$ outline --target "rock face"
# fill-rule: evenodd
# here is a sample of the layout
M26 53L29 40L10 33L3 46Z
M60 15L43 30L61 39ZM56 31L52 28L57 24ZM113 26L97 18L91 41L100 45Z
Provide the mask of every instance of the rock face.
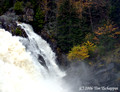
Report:
M24 10L25 13L22 15L22 20L25 22L29 23L29 22L33 21L34 12L33 9L27 8L25 9Z
M14 8L10 8L4 15L0 16L0 27L5 29L9 31L14 35L23 36L23 37L27 37L26 33L19 27L17 26L16 21L21 21L27 23L34 21L33 20L34 13L33 9L27 8L24 9L24 13L21 15L16 15L14 10L12 9Z
M46 12L45 17L45 23L46 21L44 28L47 32L48 34L52 35L56 35L57 21L56 15L57 17L56 12L57 14L57 5L56 1L58 0L47 0L48 4L47 3L47 8L50 9Z
M19 27L17 27L17 25L16 21L18 21L20 17L17 15L15 15L15 13L8 12L4 14L5 15L0 16L0 27L5 29L6 30L10 32L14 35L23 36L23 37L27 37L26 33Z

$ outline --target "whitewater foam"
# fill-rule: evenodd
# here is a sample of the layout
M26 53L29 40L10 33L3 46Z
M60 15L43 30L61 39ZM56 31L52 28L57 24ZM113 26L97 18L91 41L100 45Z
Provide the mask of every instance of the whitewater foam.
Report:
M52 51L48 43L41 38L41 37L34 33L31 26L27 24L21 23L23 24L17 24L19 25L25 30L28 36L28 40L27 38L18 37L16 36L12 36L12 34L8 32L3 29L0 29L0 77L0 92L70 92L66 89L64 89L65 85L63 85L62 78L64 75L65 77L65 73L60 70L55 61L56 59L55 53ZM41 55L45 61L46 65L49 68L47 69L42 65L38 61L43 62L39 60L39 55ZM25 44L26 46L22 45Z

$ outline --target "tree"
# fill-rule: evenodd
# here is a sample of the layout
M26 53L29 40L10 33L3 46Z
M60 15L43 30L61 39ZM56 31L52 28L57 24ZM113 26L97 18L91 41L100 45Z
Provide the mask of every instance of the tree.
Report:
M86 46L82 46L78 45L79 46L74 46L70 52L69 51L68 58L70 60L83 60L89 57L88 52L88 50Z
M77 13L78 13L80 18L83 18L83 16L86 20L86 24L89 24L91 30L93 33L93 31L95 28L96 24L97 24L103 21L104 20L106 20L108 13L107 15L108 8L107 10L108 5L107 7L108 3L108 0L71 0L75 7L76 7L77 11Z
M99 46L105 46L103 47L107 49L106 50L112 49L114 46L115 41L116 43L116 39L120 34L120 33L118 29L118 27L116 27L115 23L114 25L112 21L111 24L109 20L107 23L100 27L99 26L97 30L95 30L95 33L97 40Z
M110 19L120 26L120 17L119 19L120 15L120 0L110 0L110 4L111 2L109 13Z
M14 5L14 9L18 15L19 14L22 13L24 8L23 5L23 1L19 2L21 1L16 1L16 3Z
M11 7L12 7L12 2L9 0L0 0L0 15L1 15L5 12Z
M38 5L38 8L36 10L35 17L35 21L36 27L37 25L39 29L42 29L44 24L44 13Z
M73 46L81 43L84 37L83 33L82 28L79 27L81 26L80 23L84 22L79 20L81 19L78 18L78 13L77 15L76 10L70 2L69 0L66 0L62 3L61 4L59 10L58 19L57 17L58 21L57 19L58 25L58 33L57 35L58 45L61 49L63 52L68 52Z
M88 41L86 42L85 42L81 45L75 46L70 50L72 51L69 51L68 55L68 59L71 60L83 60L91 56L95 50L96 49L96 45L93 43L89 41Z

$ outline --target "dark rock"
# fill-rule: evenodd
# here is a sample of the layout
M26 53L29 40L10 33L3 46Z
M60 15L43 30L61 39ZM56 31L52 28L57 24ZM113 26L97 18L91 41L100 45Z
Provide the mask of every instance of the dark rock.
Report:
M48 0L48 5L47 3L48 10L45 14L45 23L44 30L46 30L49 35L54 35L52 34L56 35L56 33L57 29L56 31L57 26L56 28L57 24L57 7L56 9L57 5L56 0Z
M4 14L5 15L0 16L0 27L5 29L6 30L10 32L14 35L23 36L23 37L27 37L26 33L19 27L17 25L16 21L17 21L21 18L17 15L14 15L16 14L12 12L11 14L9 11ZM21 29L21 33L19 35L16 31L16 29L17 27L20 31Z
M40 54L38 58L40 64L42 65L47 69L49 68L47 67L44 59Z
M33 21L34 12L33 9L28 8L24 8L24 13L20 15L16 15L15 11L14 11L13 7L9 9L4 15L0 16L0 27L5 29L6 30L10 32L14 35L23 36L23 37L27 37L26 33L19 27L17 26L16 21L20 21L29 23L29 22ZM17 29L21 30L20 34L19 32L16 32L16 28L19 28Z
M34 14L34 10L29 8L28 8L23 11L25 12L22 16L22 21L27 22L27 23L32 22L34 17L33 18Z

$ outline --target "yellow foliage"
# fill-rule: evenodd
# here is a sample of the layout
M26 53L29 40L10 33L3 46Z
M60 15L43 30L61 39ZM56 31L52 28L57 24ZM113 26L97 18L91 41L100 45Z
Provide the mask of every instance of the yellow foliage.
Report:
M89 41L88 41L84 43L83 42L83 46L86 46L89 52L94 52L96 48L96 45L93 43Z
M79 44L78 46L74 46L70 52L68 54L68 59L71 60L75 60L75 59L79 60L83 60L89 57L90 55L89 54L95 50L96 46L97 45L93 45L95 44L89 41L87 41L87 42L82 44L81 47Z
M95 35L93 39L95 42L95 43L99 43L99 40Z
M120 32L116 32L113 34L120 35Z
M77 59L78 60L82 60L89 57L88 52L88 50L86 46L74 46L71 51L70 51L68 55L68 59L71 60Z
M111 22L107 22L107 23L102 26L103 27L98 27L97 30L96 29L94 33L97 35L93 38L94 42L95 40L98 44L100 39L99 40L99 36L105 36L113 38L113 39L118 37L119 35L120 37L120 31L118 30L118 26L117 28L115 24L112 23L114 22L109 23Z
M98 28L95 32L95 33L97 36L102 35L108 35L110 37L115 37L116 31L119 35L119 32L117 32L118 28L117 26L116 28L116 25L112 23L109 22L106 24L103 25L105 26L99 27Z

